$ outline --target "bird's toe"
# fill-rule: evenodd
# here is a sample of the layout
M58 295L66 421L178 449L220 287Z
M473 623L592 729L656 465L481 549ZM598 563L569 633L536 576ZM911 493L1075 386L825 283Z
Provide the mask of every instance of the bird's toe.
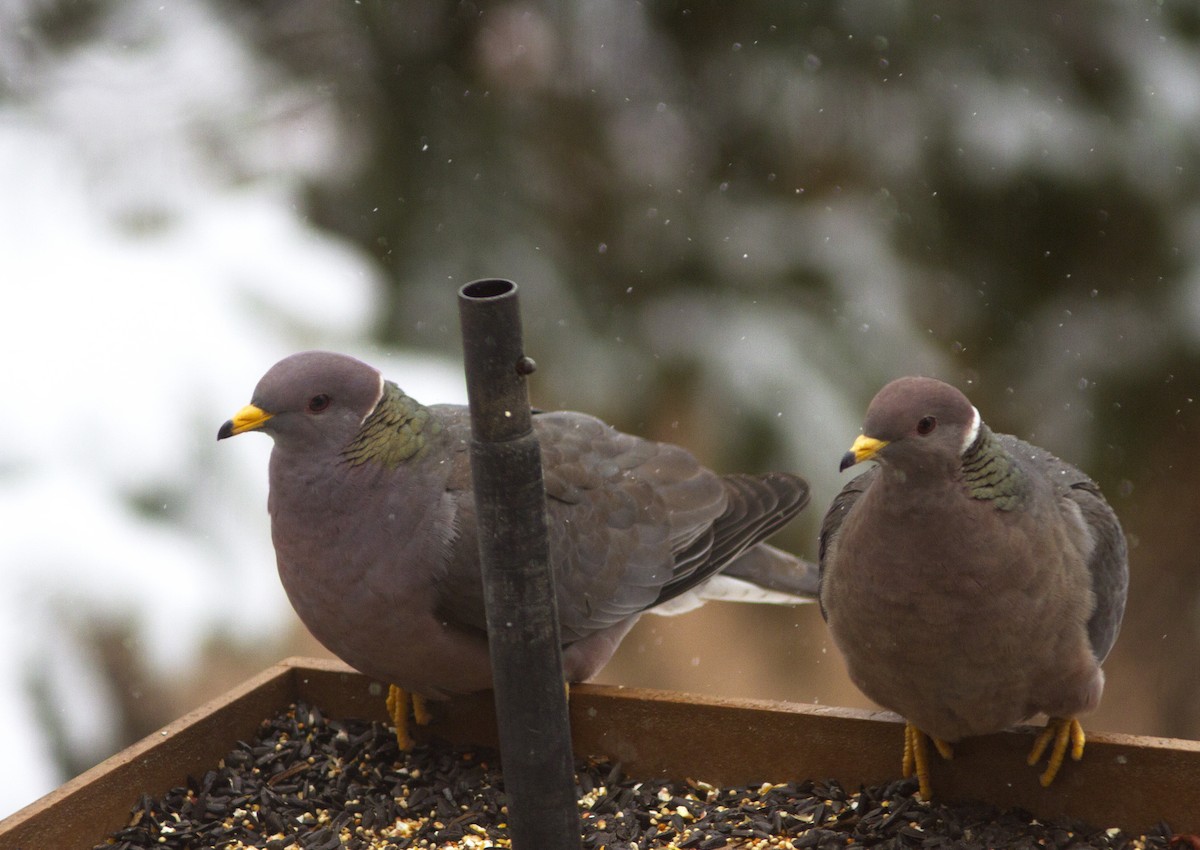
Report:
M1048 787L1056 777L1069 749L1072 760L1079 761L1082 757L1086 741L1086 736L1079 721L1073 717L1051 717L1035 741L1027 761L1031 766L1037 763L1048 751L1046 768L1040 777L1040 782L1043 787Z
M428 723L428 714L424 704L424 700L416 695L411 696L408 692L394 685L390 685L386 702L387 710L394 727L397 743L402 753L411 751L415 743L409 731L409 707L411 702L415 713L424 713L426 718L424 722ZM417 709L417 700L421 701L421 708ZM417 722L423 723L418 715Z
M916 775L918 779L919 789L918 794L923 800L931 799L931 784L929 776L929 758L926 738L930 740L941 757L947 760L953 758L953 749L949 743L933 736L928 735L911 723L906 722L902 775L906 777Z

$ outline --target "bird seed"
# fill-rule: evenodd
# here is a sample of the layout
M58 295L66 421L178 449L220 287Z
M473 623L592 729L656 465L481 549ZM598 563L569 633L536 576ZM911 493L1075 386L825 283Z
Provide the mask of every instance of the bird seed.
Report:
M240 743L216 767L157 798L144 794L132 805L128 825L97 846L97 850L245 850L390 850L464 848L483 850L509 848L505 801L496 751L434 742L401 754L390 728L381 723L328 719L314 706L301 703L263 724L257 739ZM584 850L640 850L682 848L686 850L874 847L886 850L905 848L1106 848L1132 850L1169 847L1171 833L1166 823L1138 837L1074 822L1045 823L1019 810L1002 811L988 805L948 806L915 799L915 779L850 792L834 781L765 782L724 789L702 781L642 782L622 775L620 766L598 757L576 763Z

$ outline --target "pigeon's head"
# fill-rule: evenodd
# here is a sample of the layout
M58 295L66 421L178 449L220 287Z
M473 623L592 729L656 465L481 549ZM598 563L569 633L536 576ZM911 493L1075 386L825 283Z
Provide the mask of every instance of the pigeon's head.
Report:
M271 435L277 443L300 448L327 446L340 449L352 440L382 397L384 382L379 371L365 363L345 355L320 351L309 351L292 355L276 363L260 380L254 391L251 402L220 427L218 440L248 431L261 430Z
M978 436L981 422L978 412L959 390L939 380L922 377L905 377L893 381L882 388L869 405L862 432L841 461L842 470L870 458L906 471L940 468L956 465Z

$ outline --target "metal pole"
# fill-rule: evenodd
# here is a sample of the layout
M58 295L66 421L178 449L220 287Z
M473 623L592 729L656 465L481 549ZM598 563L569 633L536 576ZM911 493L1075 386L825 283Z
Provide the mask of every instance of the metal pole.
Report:
M517 285L507 280L480 280L463 286L458 293L472 431L471 464L479 533L479 544L503 774L508 803L510 837L514 850L577 850L581 845L581 827L575 791L570 733L553 578L549 563L545 494L539 448L534 434L525 377L533 370L533 362L523 354Z

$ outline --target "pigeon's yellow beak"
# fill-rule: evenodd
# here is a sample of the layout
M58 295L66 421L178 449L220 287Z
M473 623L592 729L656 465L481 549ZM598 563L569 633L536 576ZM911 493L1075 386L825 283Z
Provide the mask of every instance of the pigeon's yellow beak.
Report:
M869 437L864 434L857 437L850 450L843 456L839 468L840 472L858 463L872 458L890 442Z
M218 434L218 440L222 439L248 431L261 428L273 415L250 403L236 413L232 419L224 423L220 428Z

